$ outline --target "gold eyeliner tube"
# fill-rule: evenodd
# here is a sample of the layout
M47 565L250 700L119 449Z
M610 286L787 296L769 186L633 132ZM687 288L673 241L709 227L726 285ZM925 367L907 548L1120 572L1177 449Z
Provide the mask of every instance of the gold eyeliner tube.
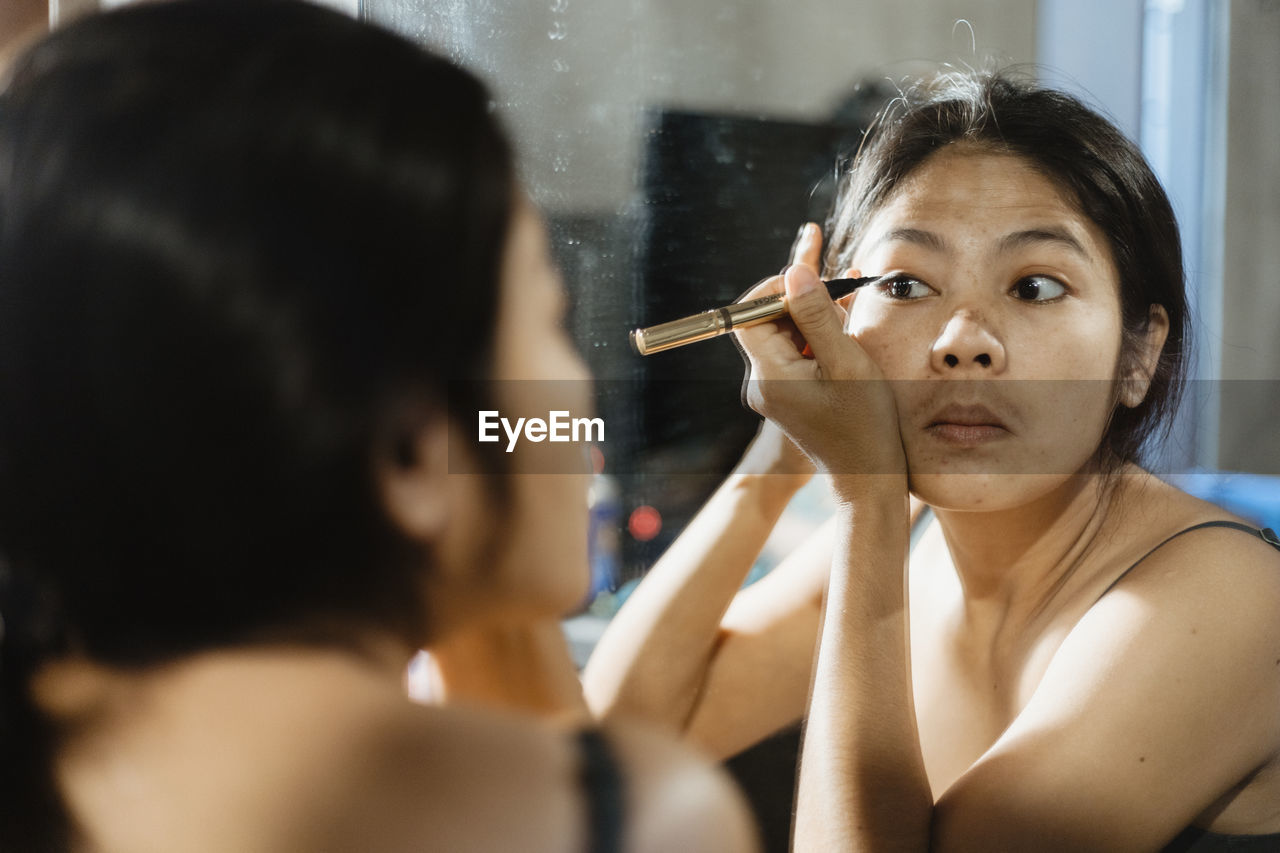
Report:
M787 313L785 293L776 293L771 295L731 304L658 325L636 329L630 333L630 341L633 349L642 356L664 351L721 335L735 329L763 323ZM835 279L825 283L832 300L837 299L869 283L877 281L879 276L853 279Z

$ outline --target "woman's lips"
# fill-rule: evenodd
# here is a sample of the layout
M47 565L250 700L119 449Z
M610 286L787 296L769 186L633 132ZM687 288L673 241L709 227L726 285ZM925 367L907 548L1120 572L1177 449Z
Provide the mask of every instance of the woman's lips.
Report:
M1002 427L991 425L979 425L948 423L938 423L929 426L926 431L937 439L950 444L966 447L974 447L1009 436L1009 432Z
M1011 436L1010 432L1000 418L984 406L952 404L940 410L931 418L925 431L939 440L952 445L964 447L974 447Z

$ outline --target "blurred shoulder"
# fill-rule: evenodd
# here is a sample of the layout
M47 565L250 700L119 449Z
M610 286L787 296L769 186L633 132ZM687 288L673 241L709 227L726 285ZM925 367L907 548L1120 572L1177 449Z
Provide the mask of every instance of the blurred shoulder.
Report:
M327 768L307 771L297 784L308 794L289 796L294 849L416 851L428 844L434 849L553 851L588 851L595 797L615 798L625 849L631 851L754 851L754 836L743 801L721 771L666 737L621 724L600 732L594 755L587 755L581 735L522 716L477 709L433 708L390 702L346 733L337 732L324 759ZM612 777L619 783L613 792L592 791Z
M361 714L334 718L334 728L309 759L296 764L294 785L279 789L281 825L289 834L280 849L398 851L429 849L550 851L583 849L582 807L576 786L577 758L570 740L533 721L514 716L423 707L396 698L366 706Z
M623 722L609 724L604 733L616 750L620 765L627 776L628 850L647 851L754 851L758 849L758 838L744 798L725 772L704 757L663 733Z

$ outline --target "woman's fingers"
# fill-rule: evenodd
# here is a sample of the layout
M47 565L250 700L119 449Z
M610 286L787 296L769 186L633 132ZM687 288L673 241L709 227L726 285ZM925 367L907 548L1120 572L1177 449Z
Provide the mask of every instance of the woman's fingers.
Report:
M801 264L810 268L816 273L820 273L823 238L821 229L815 223L809 222L802 227L792 248L789 265Z
M786 317L782 316L772 321L745 328L735 329L734 333L751 363L753 376L759 372L758 357L785 361L799 359L799 348L795 342L794 324ZM785 291L784 275L776 275L763 280L745 293L740 302Z
M797 264L787 268L783 275L771 277L759 283L744 296L744 300L781 292L786 292L790 317L752 327L740 329L735 332L752 366L752 375L758 378L775 375L780 368L797 361L808 360L819 354L820 345L828 360L837 359L827 369L829 375L845 373L838 366L841 359L847 360L850 356L849 350L857 350L844 335L845 310L831 301L825 287L815 271L806 264Z
M844 313L831 300L824 285L813 270L803 264L789 267L784 277L788 308L791 319L813 355L831 378L845 373L846 364L855 354L857 349L843 332Z
M774 323L738 330L739 340L751 363L751 378L744 389L744 400L756 411L775 421L816 466L831 473L896 472L905 468L894 400L877 366L844 330L843 311L832 302L823 283L808 265L798 264L789 267L782 278L790 316L786 334ZM804 358L800 348L812 349L813 358ZM770 280L769 289L775 293L778 282ZM800 339L798 346L789 329Z

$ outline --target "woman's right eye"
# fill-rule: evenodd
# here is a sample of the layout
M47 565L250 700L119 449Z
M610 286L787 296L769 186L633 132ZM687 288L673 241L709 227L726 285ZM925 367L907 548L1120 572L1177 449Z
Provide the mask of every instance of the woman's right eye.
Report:
M878 291L887 297L896 300L913 300L922 298L932 293L932 287L920 280L908 275L898 275L880 282L876 286Z

